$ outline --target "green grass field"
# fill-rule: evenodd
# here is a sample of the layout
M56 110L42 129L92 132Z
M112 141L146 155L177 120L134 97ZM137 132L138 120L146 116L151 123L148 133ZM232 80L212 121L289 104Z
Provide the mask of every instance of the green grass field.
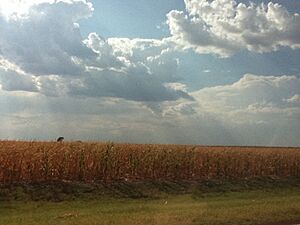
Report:
M90 190L84 195L75 197L73 200L67 198L56 202L50 200L46 201L43 197L36 201L29 197L20 190L16 190L13 198L0 201L0 224L11 225L55 225L59 224L74 225L226 225L267 224L272 222L289 221L300 222L300 193L299 182L296 186L293 182L288 185L282 184L276 184L276 188L271 188L269 183L257 190L252 190L251 184L248 190L239 187L234 191L230 191L235 185L222 184L217 190L216 184L210 185L212 191L205 192L205 186L193 191L183 191L176 193L181 187L175 188L171 191L160 191L158 195L153 194L152 189L152 196L135 198L113 196L104 192L100 196ZM5 195L2 189L2 198ZM144 192L147 190L143 187Z

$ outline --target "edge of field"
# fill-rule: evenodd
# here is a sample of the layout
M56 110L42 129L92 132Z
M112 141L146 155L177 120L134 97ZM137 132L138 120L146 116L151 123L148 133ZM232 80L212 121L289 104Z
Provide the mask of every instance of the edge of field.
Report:
M30 184L0 185L0 201L52 201L56 202L80 199L124 198L131 198L135 199L144 198L154 199L161 198L172 195L191 194L194 198L216 195L221 195L232 192L265 191L278 191L286 190L288 191L294 189L300 190L300 177L283 178L269 177L265 177L263 178L237 180L208 180L199 182L183 181L173 182L175 181L156 181L134 182L126 182L124 181L108 183L86 183L62 181L48 183Z

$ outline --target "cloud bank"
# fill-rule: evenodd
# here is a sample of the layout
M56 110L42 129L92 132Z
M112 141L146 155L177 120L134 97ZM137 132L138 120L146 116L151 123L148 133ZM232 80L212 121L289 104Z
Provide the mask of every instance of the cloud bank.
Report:
M300 103L297 96L300 96L300 79L294 76L282 76L278 77L247 74L236 82L231 84L206 88L190 93L195 98L193 102L182 99L158 103L148 106L141 102L112 98L85 98L85 99L66 97L49 98L38 94L31 95L20 93L10 94L6 92L0 91L0 120L1 125L0 132L3 138L13 138L24 137L30 139L34 137L41 139L55 138L61 132L67 139L105 139L117 141L148 143L204 144L217 145L262 145L295 146L300 144L299 133ZM48 127L47 131L43 127Z
M0 55L2 63L2 72L0 76L2 89L8 91L27 91L38 92L47 96L102 97L114 97L137 101L157 101L176 100L180 98L191 98L188 93L181 90L174 89L168 84L175 82L179 79L176 74L176 70L178 63L177 59L172 57L171 43L163 40L123 39L112 39L106 40L96 33L90 33L86 39L81 36L78 20L90 17L93 12L92 4L83 0L79 1L68 1L45 2L38 4L33 4L25 14L12 14L8 17L0 14Z
M233 0L185 0L186 12L173 10L167 15L170 32L175 42L184 49L190 48L201 54L207 54L211 53L224 57L228 57L240 51L246 51L262 53L276 51L281 47L288 47L292 49L300 49L300 15L297 13L291 13L283 6L277 3L270 2L267 4L262 3L258 5L252 3L246 4L237 2Z

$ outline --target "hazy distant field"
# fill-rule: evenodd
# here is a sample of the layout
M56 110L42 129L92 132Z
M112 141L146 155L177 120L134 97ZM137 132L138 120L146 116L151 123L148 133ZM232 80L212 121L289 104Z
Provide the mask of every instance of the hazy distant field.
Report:
M184 146L178 145L147 145L125 144L68 142L64 143L48 142L25 142L3 141L0 144L0 184L33 183L59 181L105 182L122 181L146 181L151 180L184 181L182 180L197 181L215 179L225 180L232 179L246 179L261 177L300 177L300 148L225 147Z

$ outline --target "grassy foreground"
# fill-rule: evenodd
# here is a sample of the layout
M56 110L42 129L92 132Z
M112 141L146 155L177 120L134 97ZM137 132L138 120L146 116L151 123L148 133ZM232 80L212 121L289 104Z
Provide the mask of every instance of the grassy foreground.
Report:
M300 190L291 190L287 193L286 191L276 192L264 192L256 191L244 193L232 193L221 196L208 196L204 198L194 198L190 195L185 195L173 196L165 199L149 200L141 199L137 200L129 199L113 199L91 200L87 201L83 200L67 201L58 203L48 202L13 202L1 204L0 209L0 224L13 225L36 225L45 224L49 225L64 224L69 225L73 224L80 225L107 225L111 224L130 225L197 225L224 225L260 224L272 222L285 221L300 220Z
M123 197L116 196L116 187L114 194L108 193L107 190L113 188L98 188L103 194L98 194L92 190L80 190L86 193L73 199L65 199L61 201L55 202L55 199L46 200L44 196L40 193L40 199L34 200L28 196L28 189L25 194L19 190L15 190L14 199L4 200L0 201L0 224L13 225L41 225L39 224L52 225L62 224L69 225L188 225L233 225L256 224L268 224L272 222L288 221L292 221L300 223L300 190L299 183L277 184L271 187L270 182L264 186L254 191L250 184L245 184L250 189L241 188L241 186L225 184L220 185L212 184L207 185L211 187L207 193L205 185L191 191L185 188L179 187L166 191L167 184L161 185L161 190L165 187L165 191L156 191L152 190L151 196L146 197L132 196L130 199L128 196L132 195L128 188L121 187L117 188L119 195L123 191ZM145 194L146 188L149 192L150 188L139 187L133 192L139 192L143 189ZM125 188L130 195L125 196ZM236 188L234 192L229 190Z

